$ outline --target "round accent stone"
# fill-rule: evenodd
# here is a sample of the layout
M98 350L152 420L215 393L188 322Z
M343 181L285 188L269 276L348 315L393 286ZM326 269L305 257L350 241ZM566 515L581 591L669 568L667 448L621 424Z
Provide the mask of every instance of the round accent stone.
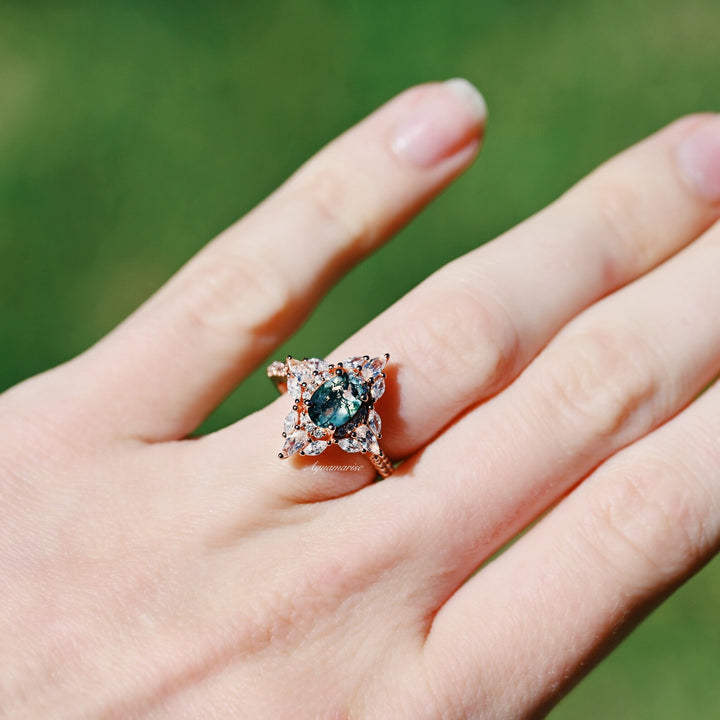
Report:
M326 428L332 425L338 428L344 425L352 419L361 407L363 396L367 394L367 390L361 380L353 373L344 372L333 376L316 389L307 403L307 412L312 422L317 426Z

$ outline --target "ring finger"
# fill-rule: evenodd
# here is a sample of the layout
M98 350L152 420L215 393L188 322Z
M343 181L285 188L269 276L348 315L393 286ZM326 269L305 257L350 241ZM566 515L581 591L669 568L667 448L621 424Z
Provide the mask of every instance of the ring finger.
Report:
M396 370L381 405L391 409L391 418L384 423L383 440L389 457L402 457L418 449L464 410L505 388L561 327L584 308L651 269L697 237L719 214L706 185L697 184L698 172L687 173L692 146L720 141L720 120L713 116L693 116L679 121L604 165L546 210L494 241L445 267L346 342L330 358L336 360L348 355L390 351ZM341 494L365 484L372 476L372 470L354 473L322 473L314 481L299 483L293 476L281 476L278 492L296 499L319 499ZM284 411L276 404L253 418L249 431L254 433L253 447L270 457L277 442L276 429ZM241 424L220 433L220 442L235 445Z

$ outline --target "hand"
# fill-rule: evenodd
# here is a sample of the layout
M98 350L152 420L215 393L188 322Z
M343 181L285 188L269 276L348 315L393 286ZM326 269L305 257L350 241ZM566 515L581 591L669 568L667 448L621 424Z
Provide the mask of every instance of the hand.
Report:
M548 709L619 637L717 550L720 536L720 387L698 394L720 370L720 225L711 227L720 214L720 120L709 115L686 117L604 165L537 216L439 271L332 353L330 359L389 351L388 392L379 402L386 453L404 462L390 479L376 484L368 461L332 447L316 458L277 459L288 396L227 428L199 439L185 440L217 403L296 328L337 276L378 245L472 161L482 135L484 107L466 83L421 86L404 93L321 152L257 209L214 241L128 320L80 357L0 396L0 637L0 713L3 718L340 718L436 719L528 717ZM474 575L479 566L550 507L550 511L507 551ZM331 467L357 462L361 470L346 473Z

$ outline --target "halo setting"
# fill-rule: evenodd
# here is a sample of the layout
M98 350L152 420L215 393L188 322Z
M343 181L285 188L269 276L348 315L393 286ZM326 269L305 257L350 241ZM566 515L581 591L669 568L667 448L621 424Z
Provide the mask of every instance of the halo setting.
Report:
M384 477L391 473L392 466L384 455L378 441L381 436L381 420L373 405L385 392L385 367L390 356L386 354L378 357L362 356L350 357L341 362L332 363L316 358L296 359L288 355L286 361L271 363L267 372L281 390L286 388L293 401L292 411L285 418L283 429L284 444L278 455L282 460L296 453L303 455L318 455L333 443L347 452L369 453L374 464Z

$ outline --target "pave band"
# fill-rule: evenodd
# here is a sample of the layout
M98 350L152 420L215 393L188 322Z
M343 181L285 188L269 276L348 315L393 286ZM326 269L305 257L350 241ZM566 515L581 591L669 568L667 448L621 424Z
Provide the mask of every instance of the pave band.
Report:
M267 374L281 393L287 392L294 401L291 411L285 419L283 432L284 444L278 456L283 460L296 452L302 455L318 455L333 443L346 452L359 452L367 456L382 478L387 478L393 471L393 465L380 446L381 418L373 406L385 391L385 374L383 370L390 356L386 354L378 357L356 356L334 364L317 358L296 359L287 355L286 362L276 361L267 366Z

